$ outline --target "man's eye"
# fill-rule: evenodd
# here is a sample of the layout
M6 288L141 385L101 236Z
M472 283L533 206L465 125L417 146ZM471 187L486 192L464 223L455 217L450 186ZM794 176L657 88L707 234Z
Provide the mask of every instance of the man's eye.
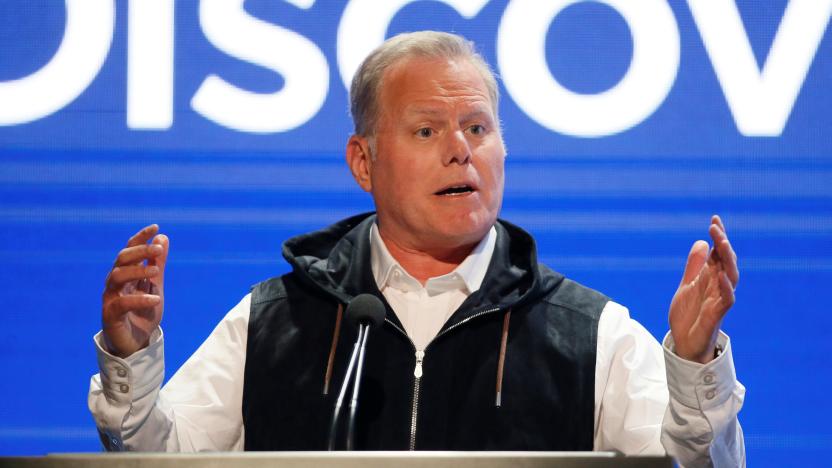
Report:
M474 134L475 135L480 135L485 133L485 127L481 125L477 124L470 126L469 129L470 133Z
M433 135L433 130L430 128L422 128L417 131L418 136L422 137L423 138L428 138Z

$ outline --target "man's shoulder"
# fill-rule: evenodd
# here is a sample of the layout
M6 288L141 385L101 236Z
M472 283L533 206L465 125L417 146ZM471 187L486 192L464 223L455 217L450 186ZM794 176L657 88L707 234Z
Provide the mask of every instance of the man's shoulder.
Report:
M286 298L288 294L286 283L294 280L290 278L292 272L287 274L273 277L255 284L251 288L251 303L254 305L280 300Z
M332 298L320 290L318 286L310 283L309 279L299 274L295 271L291 271L284 274L266 279L251 286L250 290L252 307L259 306L268 306L268 304L287 300L291 297L294 300L300 300L308 299L315 300L338 300Z
M562 275L543 264L539 264L540 277L544 279L549 278L557 278L557 284L541 300L550 305L560 307L589 316L597 321L610 298L598 291Z

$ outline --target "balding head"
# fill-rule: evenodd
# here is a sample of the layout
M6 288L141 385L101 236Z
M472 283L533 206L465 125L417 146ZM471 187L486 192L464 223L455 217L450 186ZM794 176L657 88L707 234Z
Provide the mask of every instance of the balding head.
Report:
M372 52L362 63L353 78L350 91L350 108L354 123L355 135L372 137L379 118L379 109L378 102L386 71L401 61L412 58L467 60L474 65L482 76L488 90L494 115L497 116L499 93L495 76L487 63L476 51L472 42L458 35L433 30L399 34L389 39Z

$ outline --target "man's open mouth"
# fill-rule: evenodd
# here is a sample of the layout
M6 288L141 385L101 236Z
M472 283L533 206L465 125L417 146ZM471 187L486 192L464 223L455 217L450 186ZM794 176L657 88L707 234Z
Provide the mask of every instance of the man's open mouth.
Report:
M469 185L460 185L456 186L453 186L434 193L441 196L446 195L448 196L461 195L473 192L474 188Z

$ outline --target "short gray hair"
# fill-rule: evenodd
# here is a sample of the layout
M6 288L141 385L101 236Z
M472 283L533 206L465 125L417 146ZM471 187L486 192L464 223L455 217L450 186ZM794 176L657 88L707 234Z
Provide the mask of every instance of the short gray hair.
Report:
M479 70L485 83L493 108L496 119L499 96L498 85L493 71L481 55L477 52L473 43L458 35L444 32L432 31L421 31L399 34L387 40L375 50L363 61L352 80L350 91L350 110L354 122L355 134L361 136L373 136L379 115L378 100L385 71L403 59L414 57L446 59L465 58Z

